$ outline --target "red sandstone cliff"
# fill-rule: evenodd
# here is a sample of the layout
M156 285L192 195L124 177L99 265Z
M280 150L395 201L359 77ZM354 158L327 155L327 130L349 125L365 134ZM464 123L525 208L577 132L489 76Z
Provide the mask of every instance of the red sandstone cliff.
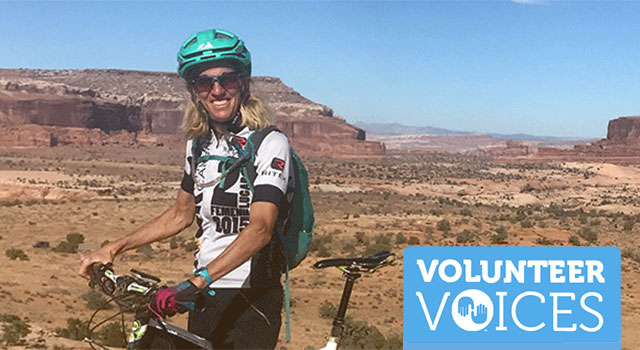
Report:
M607 136L606 140L614 142L619 141L630 143L636 143L640 142L640 117L633 116L631 117L621 117L610 121L608 125L608 129Z
M181 107L188 96L183 83L177 74L169 73L111 70L0 70L0 143L0 147L23 146L53 146L61 142L87 145L78 135L88 128L86 135L98 144L114 142L146 142L173 143L170 136L179 141L179 127L182 117ZM341 118L333 115L331 108L310 101L275 77L253 77L251 89L266 100L275 112L275 123L290 139L292 144L301 154L314 155L354 156L361 155L380 155L384 153L384 145L378 142L365 141L365 132L347 123ZM76 128L69 132L58 130L61 128ZM31 131L37 141L29 141ZM39 125L43 128L26 127L24 125ZM133 135L123 137L127 132ZM157 141L159 137L165 141Z

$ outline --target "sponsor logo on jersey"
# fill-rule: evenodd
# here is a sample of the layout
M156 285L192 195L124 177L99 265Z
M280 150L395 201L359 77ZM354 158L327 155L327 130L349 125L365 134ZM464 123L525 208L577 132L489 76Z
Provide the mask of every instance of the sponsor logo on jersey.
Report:
M241 137L237 136L233 136L231 140L232 140L233 143L236 143L242 147L244 147L246 143L246 138Z
M282 171L283 170L284 170L285 165L285 161L276 157L275 159L274 157L271 163L271 168Z

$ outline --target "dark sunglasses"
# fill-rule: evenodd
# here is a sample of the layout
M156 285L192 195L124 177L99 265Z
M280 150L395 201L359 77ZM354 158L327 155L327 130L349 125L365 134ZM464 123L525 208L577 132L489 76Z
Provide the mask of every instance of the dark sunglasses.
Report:
M226 72L216 76L200 76L194 79L192 83L198 93L209 92L213 87L216 81L226 90L236 89L240 80L239 75L235 72Z

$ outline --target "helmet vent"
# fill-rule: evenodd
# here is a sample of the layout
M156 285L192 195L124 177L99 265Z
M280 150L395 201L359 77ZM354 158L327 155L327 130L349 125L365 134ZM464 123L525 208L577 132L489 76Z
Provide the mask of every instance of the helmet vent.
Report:
M215 34L215 39L225 39L230 40L233 38L225 34L219 32Z
M183 48L186 48L191 45L197 42L197 37L194 37L193 39L186 44Z

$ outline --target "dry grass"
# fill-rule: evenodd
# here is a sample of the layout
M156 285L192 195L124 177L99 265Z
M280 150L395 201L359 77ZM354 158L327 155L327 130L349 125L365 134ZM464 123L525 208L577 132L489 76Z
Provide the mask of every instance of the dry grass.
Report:
M389 248L399 255L408 245L477 246L504 244L516 246L539 245L615 245L623 251L622 292L622 341L625 348L640 348L640 339L634 331L640 324L635 300L640 296L638 285L640 221L640 179L629 176L617 179L608 166L596 164L494 164L482 158L435 154L355 161L311 159L305 161L311 177L313 203L317 216L316 239L312 253L292 274L292 343L281 342L278 348L297 349L320 345L331 328L330 320L323 318L323 305L338 304L343 282L340 271L334 270L313 271L310 266L325 256L358 255ZM68 317L88 318L91 311L85 304L76 302L86 291L86 282L75 275L78 259L76 255L33 247L34 242L46 240L54 246L72 233L80 233L86 238L78 250L93 249L130 231L164 210L172 202L182 171L181 151L145 149L128 152L102 148L94 151L68 150L67 155L29 150L0 151L0 175L13 171L29 171L19 179L1 178L13 188L46 187L86 192L88 197L78 198L62 195L56 199L42 197L0 198L0 250L21 249L30 259L23 261L0 257L0 262L9 272L0 288L0 296L7 313L29 318L29 325L42 330L48 347L85 347L79 343L61 340L52 335L56 327L65 327ZM365 320L387 337L402 334L402 267L400 263L356 282L349 314L356 320ZM176 247L193 237L196 227L190 227L175 240L156 243L146 250L128 252L116 261L116 270L141 269L162 276L166 283L178 282L187 277L192 261L192 253ZM35 171L66 176L65 180L37 179ZM637 168L621 167L628 173L635 174ZM184 316L176 320L184 326Z

